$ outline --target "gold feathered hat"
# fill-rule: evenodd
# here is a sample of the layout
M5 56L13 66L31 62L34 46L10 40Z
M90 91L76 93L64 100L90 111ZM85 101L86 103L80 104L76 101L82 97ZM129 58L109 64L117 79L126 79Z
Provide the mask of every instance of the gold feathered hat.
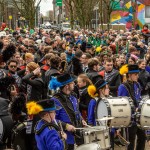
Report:
M49 112L54 111L60 109L60 107L55 105L55 102L53 100L45 99L47 100L42 100L37 102L33 101L29 102L26 104L27 112L29 115L35 115L40 113L41 112L47 112L48 111Z
M128 73L128 64L126 64L122 66L119 70L120 75L123 75Z
M107 83L105 80L101 79L99 79L96 83L88 86L87 90L89 95L93 98L97 97L98 95L98 90L104 87Z

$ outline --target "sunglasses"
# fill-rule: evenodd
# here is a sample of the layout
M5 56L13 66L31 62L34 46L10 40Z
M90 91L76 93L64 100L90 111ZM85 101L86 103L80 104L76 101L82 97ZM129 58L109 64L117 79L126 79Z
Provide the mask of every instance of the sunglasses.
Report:
M16 68L18 66L10 66L10 68Z

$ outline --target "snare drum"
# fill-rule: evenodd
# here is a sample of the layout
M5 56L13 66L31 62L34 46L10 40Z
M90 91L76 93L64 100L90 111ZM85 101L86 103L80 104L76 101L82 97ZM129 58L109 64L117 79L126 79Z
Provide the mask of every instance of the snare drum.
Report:
M77 148L76 150L101 150L100 145L96 143L92 143L88 144L85 144L78 147Z
M94 143L98 143L101 147L101 149L106 149L110 148L110 141L109 132L109 128L106 128L106 126L95 126L91 128L85 128L84 137L84 143L86 144L94 142Z
M145 129L147 129L145 128L150 129L150 99L145 99L140 102L138 112L136 116L137 117L137 121L139 124L141 128Z
M102 119L104 117L115 117L114 119L110 120L109 121L109 127L128 127L130 125L132 116L133 103L131 99L127 97L119 97L113 98L115 97L110 97L105 99L99 100L98 100L96 108L96 118L98 119ZM104 126L105 124L106 126L106 121L100 121L100 124Z

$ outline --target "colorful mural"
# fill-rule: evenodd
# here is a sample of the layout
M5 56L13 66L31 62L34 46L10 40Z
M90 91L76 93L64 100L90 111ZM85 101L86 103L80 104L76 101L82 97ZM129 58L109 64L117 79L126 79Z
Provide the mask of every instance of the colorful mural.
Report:
M114 5L114 10L111 15L111 22L112 24L117 23L122 23L126 24L126 27L130 29L131 27L132 29L133 15L135 13L136 22L135 23L136 27L141 27L142 29L142 27L145 23L145 16L144 18L145 10L145 4L148 5L150 5L150 0L146 1L147 0L137 0L136 3L136 4L132 2L130 1L132 0L124 0L122 3L122 1L116 5L114 3L113 7Z

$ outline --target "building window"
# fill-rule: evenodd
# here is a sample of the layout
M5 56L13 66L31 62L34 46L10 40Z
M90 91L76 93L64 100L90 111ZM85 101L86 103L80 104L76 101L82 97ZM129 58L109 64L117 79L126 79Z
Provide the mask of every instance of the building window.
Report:
M150 6L145 6L145 18L150 18Z

